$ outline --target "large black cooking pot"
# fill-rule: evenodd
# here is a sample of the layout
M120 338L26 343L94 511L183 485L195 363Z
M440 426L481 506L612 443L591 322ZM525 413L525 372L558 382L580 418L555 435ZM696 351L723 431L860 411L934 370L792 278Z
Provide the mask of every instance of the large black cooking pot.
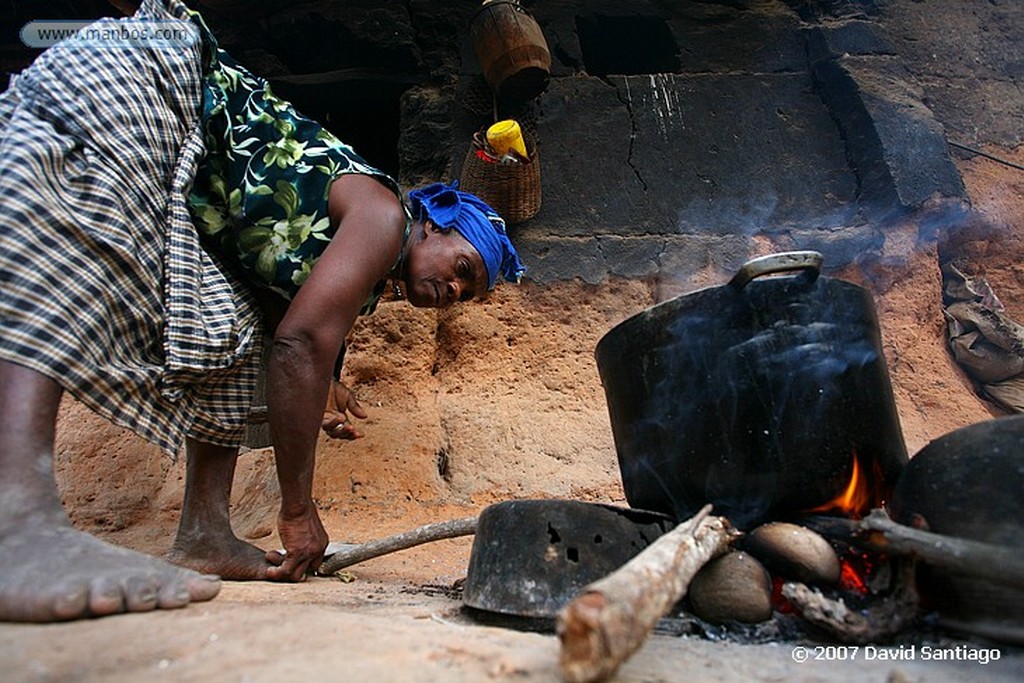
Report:
M890 506L892 517L903 525L921 526L937 534L983 542L1024 555L1024 414L985 421L961 428L930 442L911 459L894 490ZM943 621L953 628L1024 646L1024 589L996 583L921 563L916 572L918 587L925 608L939 612Z
M652 307L612 328L598 343L595 356L605 391L626 498L633 507L666 513L681 521L709 502L741 529L769 519L780 519L827 504L850 483L855 455L877 501L887 497L907 459L880 340L877 318L870 294L856 285L820 275L822 256L815 252L791 252L748 261L727 285L699 290Z

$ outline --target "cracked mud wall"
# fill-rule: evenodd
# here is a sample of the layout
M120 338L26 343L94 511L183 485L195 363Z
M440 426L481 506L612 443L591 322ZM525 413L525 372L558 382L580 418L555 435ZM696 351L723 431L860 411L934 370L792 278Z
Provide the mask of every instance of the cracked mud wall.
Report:
M599 336L627 312L651 302L647 286L625 282L602 291L579 284L562 287L500 286L486 303L462 306L440 313L415 311L403 304L389 305L362 322L355 333L351 377L367 407L378 416L379 424L367 424L367 437L359 442L327 445L322 459L324 476L370 481L375 489L401 488L407 478L421 479L419 490L407 492L416 500L476 504L527 494L568 497L617 495L617 476L603 394L592 353ZM421 322L395 343L382 342L399 320L411 316ZM395 367L394 376L367 384L360 380L366 367ZM393 457L390 451L406 451L385 473L380 466ZM446 477L438 470L438 454L444 452Z

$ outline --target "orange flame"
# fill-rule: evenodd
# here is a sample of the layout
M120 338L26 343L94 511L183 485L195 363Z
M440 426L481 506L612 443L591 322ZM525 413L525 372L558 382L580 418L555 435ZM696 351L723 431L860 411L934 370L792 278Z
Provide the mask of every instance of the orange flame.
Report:
M858 455L854 453L852 459L852 471L850 479L844 491L823 505L813 508L808 512L829 512L836 511L855 519L863 517L869 510L872 503L869 483L866 477L862 475Z

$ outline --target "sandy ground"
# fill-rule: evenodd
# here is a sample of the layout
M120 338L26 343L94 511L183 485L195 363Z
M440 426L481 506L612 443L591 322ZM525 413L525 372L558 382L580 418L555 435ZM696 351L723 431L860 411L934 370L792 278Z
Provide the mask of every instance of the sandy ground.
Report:
M430 522L476 514L489 503L516 498L563 498L624 504L604 399L593 357L595 343L611 326L658 300L658 284L614 281L595 287L574 283L500 288L487 303L439 313L393 304L361 323L354 336L346 373L372 415L363 425L367 437L353 444L322 441L314 493L332 541L366 541ZM479 625L464 615L453 584L466 575L471 538L442 541L352 567L353 582L318 577L300 585L226 584L217 600L181 610L51 625L0 625L0 681L268 681L288 678L357 681L558 681L558 643L554 636ZM892 231L885 254L901 265L884 278L854 270L842 276L870 287L875 294L896 401L909 453L953 429L999 415L952 362L945 347L936 247L916 243L916 224ZM61 413L57 476L75 524L124 545L158 554L168 549L182 498L183 468L126 432L103 423L69 400ZM991 663L926 660L920 646L912 660L890 661L864 648L847 661L793 660L794 644L746 645L656 634L620 672L618 681L1024 681L1024 651L983 642L960 643L970 650L995 646L1003 657ZM1020 233L1024 227L1024 172L976 156L957 160L974 206L1000 233L955 245L966 262L983 271L1015 320L1024 320L1024 271ZM269 449L243 455L235 483L233 517L237 533L264 547L277 547L274 528L276 486ZM725 282L725 273L699 273L685 284L694 287ZM1024 164L1024 148L986 147L993 154Z
M266 587L258 591L230 585L216 601L175 612L146 614L59 626L4 627L0 655L6 663L5 681L265 681L288 680L369 681L528 681L539 683L558 682L558 642L553 636L476 625L461 618L457 601L418 591L406 592L393 582L360 581L345 586L324 578L296 587ZM691 638L656 635L620 671L616 680L625 683L669 681L831 681L908 683L912 681L970 682L981 681L1019 681L1024 670L1021 660L1004 652L1002 659L988 663L923 661L925 651L919 646L912 661L885 661L881 655L899 650L861 648L854 661L814 661L830 653L808 649L809 662L795 663L802 652L792 645L742 645Z

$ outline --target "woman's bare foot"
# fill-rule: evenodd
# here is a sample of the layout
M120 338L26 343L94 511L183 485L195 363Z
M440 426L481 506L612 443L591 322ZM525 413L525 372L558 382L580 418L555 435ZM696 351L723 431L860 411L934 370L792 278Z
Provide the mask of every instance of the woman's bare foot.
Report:
M217 576L207 576L171 565L156 558L108 543L68 526L48 523L36 523L26 520L17 526L7 525L0 533L0 621L49 622L122 613L185 607L188 603L210 600L219 592L222 583Z
M227 580L267 580L267 570L275 565L266 560L267 553L257 547L239 539L232 534L225 534L215 539L211 533L198 538L191 538L180 532L170 552L165 556L168 562L206 574L216 574Z
M107 615L124 612L183 607L191 602L210 600L220 591L221 579L178 568L156 558L109 544L73 528L62 507L52 468L55 422L63 390L56 382L31 369L0 360L0 620L46 622Z

